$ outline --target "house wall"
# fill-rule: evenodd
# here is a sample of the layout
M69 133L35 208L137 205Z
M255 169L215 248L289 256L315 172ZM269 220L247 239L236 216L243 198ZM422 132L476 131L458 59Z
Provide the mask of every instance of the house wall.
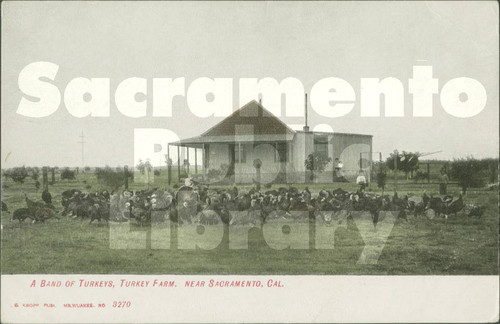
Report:
M298 132L291 143L293 155L293 164L289 169L290 171L287 175L288 182L295 183L304 183L310 181L309 175L309 171L306 170L304 162L307 156L315 151L315 145L314 143L316 134L312 132L304 133L306 132ZM327 164L324 171L320 173L315 173L314 181L321 183L333 182L333 173L334 167L332 161L331 163ZM333 135L331 134L319 134L324 137L326 136L327 156L334 160Z
M297 132L290 144L291 148L291 161L290 165L287 169L287 182L292 183L304 183L306 180L306 171L304 163L306 156L313 152L314 148L313 133L309 133Z
M334 134L332 141L333 153L333 159L338 158L344 165L342 172L345 178L349 181L354 182L359 173L359 170L362 169L367 180L371 182L371 168L372 146L372 137L353 134ZM362 157L362 165L360 165L360 153Z
M228 165L230 163L229 156L229 148L227 144L207 144L209 147L209 162L208 169L218 169L224 164Z
M324 170L320 173L316 172L314 175L314 183L330 183L334 180L335 158L335 150L333 140L334 135L332 134L324 135L326 134L318 134L325 138L326 135L327 143L326 141L327 151L327 155L332 161L326 165Z
M262 161L262 165L260 169L262 183L268 183L276 180L280 172L280 169L285 167L284 163L275 162L275 150L273 145L265 144L242 143L241 146L245 152L246 158L244 162L240 163L234 163L234 177L230 182L241 183L253 183L253 181L256 177L256 170L252 162L256 159L260 159ZM209 149L209 155L210 157L208 170L215 169L220 169L222 165L231 166L230 151L230 144L210 144ZM225 175L223 175L217 180L222 180ZM235 154L235 159L238 160L237 154ZM234 146L238 146L237 142ZM216 179L212 179L214 182Z
M207 144L208 150L208 164L206 169L204 173L206 176L211 175L206 181L212 182L216 182L222 180L225 176L225 174L221 174L217 177L215 177L213 171L221 170L221 166L225 165L226 167L230 165L229 152L229 146L226 144L215 144L209 143L211 144Z
M316 133L316 136L326 136L327 140L327 155L333 160L325 168L323 172L314 174L314 183L332 183L334 179L335 158L339 158L344 165L342 172L343 176L349 181L354 182L359 174L360 166L360 152L363 157L363 163L362 168L367 179L371 181L370 176L371 174L372 138L368 136L353 134L346 134L336 133L332 134L320 133ZM293 164L287 168L287 182L292 183L304 183L310 181L308 172L305 168L304 163L306 157L314 151L314 133L310 133L298 132L291 143L292 159Z
M253 183L254 178L256 181L256 170L253 164L254 160L259 159L262 163L260 170L261 178L261 183L268 183L276 181L280 171L281 163L275 159L275 150L274 145L263 143L248 143L244 144L241 144L246 155L246 160L241 163L235 163L235 183Z
M242 147L246 153L246 160L242 163L234 163L234 176L230 181L237 183L252 183L256 176L256 171L253 165L253 161L258 158L262 161L261 174L261 183L286 181L288 183L305 183L310 181L308 172L305 168L304 163L306 157L314 151L314 133L298 132L288 144L288 162L275 162L275 145L265 144L241 143ZM371 136L333 133L335 134L319 134L327 137L328 155L332 160L321 173L315 173L314 182L319 183L332 183L334 179L335 158L339 158L344 165L342 175L349 181L354 182L359 173L361 167L366 178L370 181L371 172L372 140ZM220 169L221 165L231 166L230 144L210 144L209 153L209 169ZM360 153L363 159L360 168ZM280 176L280 170L284 171ZM224 174L219 180L225 176Z

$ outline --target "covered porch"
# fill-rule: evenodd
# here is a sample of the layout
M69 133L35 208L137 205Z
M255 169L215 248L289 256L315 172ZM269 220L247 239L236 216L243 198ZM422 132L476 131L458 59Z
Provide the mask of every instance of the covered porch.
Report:
M291 167L293 134L274 135L242 135L220 136L200 136L186 139L168 144L168 158L171 163L172 171L177 173L179 181L187 177L191 177L200 181L208 183L226 182L231 183L251 183L255 181L256 169L256 163L260 165L261 183L286 183L287 170ZM172 177L169 177L170 185Z

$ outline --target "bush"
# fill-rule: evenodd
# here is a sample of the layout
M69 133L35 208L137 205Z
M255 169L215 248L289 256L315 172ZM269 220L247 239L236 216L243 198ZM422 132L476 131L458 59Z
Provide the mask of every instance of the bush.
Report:
M76 177L76 172L71 170L67 167L63 169L60 176L61 178L61 180L67 179L68 180L74 180Z
M326 167L326 165L332 161L332 159L322 152L314 152L310 154L309 154L304 162L305 168L310 171L311 171L311 180L313 179L314 175L314 171L316 171L320 173L324 171Z
M23 184L25 179L28 175L28 173L25 167L25 166L21 167L17 167L12 169L8 174L8 175L14 182Z
M489 165L477 160L471 157L464 159L458 159L454 160L451 164L450 176L458 181L460 186L462 187L462 192L465 194L468 188L476 188L485 186L484 176L489 171L484 169Z
M331 162L333 160L332 159L322 152L314 152L310 154L309 154L306 159L304 163L306 169L310 171L314 171L323 172L325 169L327 164Z
M125 177L124 172L121 168L120 171L114 170L108 166L104 168L96 168L95 173L98 183L107 188L113 191L117 189L125 183Z
M379 171L377 174L377 184L378 188L380 188L384 191L385 189L387 177L387 173L382 171Z
M160 172L161 174L160 170L154 170L154 175L156 176L160 176Z

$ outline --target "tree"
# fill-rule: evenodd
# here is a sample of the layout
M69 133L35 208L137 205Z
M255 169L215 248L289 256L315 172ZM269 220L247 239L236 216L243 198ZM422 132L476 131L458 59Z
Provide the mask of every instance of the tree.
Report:
M76 177L75 171L70 170L67 166L66 169L65 167L61 172L61 176L60 174L61 180L67 179L70 180L74 180Z
M386 183L387 177L387 173L381 170L377 173L377 186L382 189L382 196L385 190Z
M410 174L413 179L413 172L419 169L419 158L421 154L418 152L413 152L415 153L403 151L397 154L397 171L401 171L405 172L406 178L408 179ZM389 169L394 171L395 165L396 153L391 153L389 157L386 160L386 165Z
M25 179L28 175L28 173L24 165L21 167L16 167L10 170L9 175L9 176L14 182L23 184Z
M328 164L333 160L329 157L323 152L317 152L317 151L308 155L304 163L306 169L310 171L311 171L311 180L313 180L315 171L319 173L323 172Z
M39 179L39 168L35 167L31 169L31 178L36 181Z
M5 182L10 176L11 170L12 169L6 169L8 170L3 170L3 174Z
M480 177L479 173L484 167L482 162L473 158L474 157L469 157L464 159L455 159L451 164L450 176L458 181L462 189L462 193L466 194L468 188L473 187L480 187L484 185L484 181Z

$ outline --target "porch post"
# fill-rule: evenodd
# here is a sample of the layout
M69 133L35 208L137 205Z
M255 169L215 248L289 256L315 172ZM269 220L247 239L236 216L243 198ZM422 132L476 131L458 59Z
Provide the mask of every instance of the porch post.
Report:
M195 156L195 174L199 173L198 172L197 157L197 150L198 150L195 146L194 150Z
M189 176L190 172L190 168L189 155L189 146L186 146L186 152L187 164L186 169L187 167L187 173Z
M288 142L285 141L284 145L285 147L285 167L284 165L285 171L285 179L283 179L284 184L285 183L288 183L288 177L287 173L288 171L288 167L287 169L289 159L288 158Z
M178 182L180 183L181 166L180 165L180 147L178 144L177 149L178 157L177 161L178 163Z
M168 182L169 187L171 184L171 164L169 163L170 159L170 143L168 143L167 146L167 166Z
M274 145L275 145L275 149L274 153L275 157L274 159L279 163L279 170L278 178L280 177L280 173L282 173L283 172L282 167L282 163L278 148L278 142L275 142Z
M289 158L289 162L290 162L292 167L289 170L293 170L295 165L293 159L293 142L289 141L291 142L288 142L287 147L289 148L289 152L286 152L290 154L288 156ZM295 176L295 174L293 174L291 180L296 179ZM287 175L287 184L289 178L287 173ZM288 170L286 171L288 172Z
M241 174L242 163L241 158L241 142L238 142L238 163L239 161L238 174L242 175ZM236 173L235 175L235 182L236 184L236 179L239 179L240 176L236 176Z
M206 149L205 145L203 142L202 155L202 162L203 172L204 176L206 176L207 166Z
M332 182L335 182L337 179L336 169L337 165L334 164L332 168ZM335 146L332 140L332 163L335 163L335 157L336 159L335 152Z

